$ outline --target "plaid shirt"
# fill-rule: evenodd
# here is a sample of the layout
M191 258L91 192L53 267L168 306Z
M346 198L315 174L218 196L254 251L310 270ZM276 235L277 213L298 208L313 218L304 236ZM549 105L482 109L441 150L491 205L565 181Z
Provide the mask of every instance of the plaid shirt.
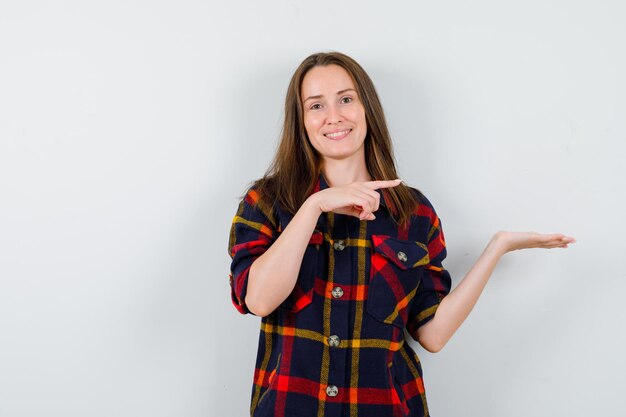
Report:
M259 343L252 388L250 414L255 417L413 417L429 415L425 394L420 361L405 339L404 328L415 339L418 327L432 319L441 300L450 291L450 275L441 264L447 253L440 221L429 201L418 190L411 188L420 203L413 213L409 226L400 229L393 224L381 193L380 206L374 221L360 221L356 217L329 212L321 214L304 254L297 282L291 294L275 311L261 319ZM279 208L266 206L252 187L241 202L231 228L228 251L232 259L230 278L232 303L241 314L251 313L244 302L250 266L277 238L293 216ZM329 188L326 180L320 175L315 191Z

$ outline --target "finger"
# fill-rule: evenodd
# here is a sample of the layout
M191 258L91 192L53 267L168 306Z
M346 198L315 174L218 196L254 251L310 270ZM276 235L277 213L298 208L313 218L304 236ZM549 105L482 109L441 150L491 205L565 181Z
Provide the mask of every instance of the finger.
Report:
M543 247L552 248L556 247L563 248L567 248L570 243L573 243L568 241L565 242L561 240L558 241L552 242L551 242L544 244Z
M369 217L374 214L371 211L367 210L361 210L358 215L359 220L363 220Z
M377 217L372 213L369 213L361 212L358 217L360 221L361 220L373 220Z
M373 189L386 188L394 187L399 185L402 181L401 179L397 179L393 180L380 180L364 182L363 184Z
M539 247L559 247L564 244L567 244L575 242L575 239L564 235L559 233L554 234L538 234L538 243Z
M359 220L363 220L363 218L367 217L371 212L367 210L364 209L364 206L368 205L365 202L362 202L358 204L352 204L347 210L349 215L351 215L358 218Z
M363 220L364 217L367 217L368 213L369 212L365 211L361 205L353 204L350 210L350 214L356 217L360 220Z
M563 235L561 234L543 234L535 232L533 232L541 241L545 243L550 242L560 241L560 240Z
M572 242L576 241L576 239L572 237L559 233L555 233L555 234L544 235L552 239L559 241L563 241Z
M577 240L572 237L567 236L560 234L559 233L559 237L553 240L553 241L555 245L559 245L562 247L567 247L568 244L575 243L576 241Z
M349 206L339 212L342 214L344 214L352 216L359 218L360 214L362 213L362 209L358 205L352 204L354 205Z
M380 199L380 194L376 191L372 189L366 188L368 187L363 187L360 191L362 196L368 200L370 204L370 206L371 212L375 212L379 209Z
M365 214L372 213L376 204L375 198L367 193L357 190L356 191L356 197L358 204L365 213Z

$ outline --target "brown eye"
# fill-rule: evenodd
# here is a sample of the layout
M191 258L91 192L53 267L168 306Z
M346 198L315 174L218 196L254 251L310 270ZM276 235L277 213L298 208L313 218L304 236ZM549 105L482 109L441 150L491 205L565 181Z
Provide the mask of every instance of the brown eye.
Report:
M350 97L344 97L341 99L342 103L346 104L351 102L354 100Z

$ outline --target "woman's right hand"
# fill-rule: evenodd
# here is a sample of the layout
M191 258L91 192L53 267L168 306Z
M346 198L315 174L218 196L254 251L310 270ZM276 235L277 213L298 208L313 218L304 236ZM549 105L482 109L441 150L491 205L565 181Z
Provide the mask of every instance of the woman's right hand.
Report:
M377 181L355 182L340 186L331 187L317 192L310 196L321 212L331 212L355 216L361 220L375 220L374 212L378 210L380 202L380 194L374 190L381 188L386 188L398 186L401 182L400 178L395 180L385 180Z

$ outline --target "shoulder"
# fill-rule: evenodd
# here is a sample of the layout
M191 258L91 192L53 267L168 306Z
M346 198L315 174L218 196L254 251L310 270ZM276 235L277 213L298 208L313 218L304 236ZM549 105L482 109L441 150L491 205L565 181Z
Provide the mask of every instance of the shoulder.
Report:
M411 192L414 196L418 204L415 206L413 214L419 216L425 216L429 217L436 216L436 213L433 205L431 202L422 191L416 188L411 186L406 186Z
M439 227L440 221L433 204L430 199L426 196L424 192L417 188L409 186L408 187L415 197L417 202L412 215L410 228L413 230L409 233L419 236L423 236L424 239L429 239L433 231Z
M275 227L277 217L274 205L267 196L262 185L261 180L256 180L247 186L243 195L240 199L238 213L238 215L247 218L253 218L258 221L263 220L264 223L268 223Z
M444 253L445 243L440 219L436 212L433 204L423 191L417 188L406 185L417 201L417 203L412 213L406 231L402 234L407 237L401 238L405 240L421 242L420 246L427 249L432 260L441 253Z

